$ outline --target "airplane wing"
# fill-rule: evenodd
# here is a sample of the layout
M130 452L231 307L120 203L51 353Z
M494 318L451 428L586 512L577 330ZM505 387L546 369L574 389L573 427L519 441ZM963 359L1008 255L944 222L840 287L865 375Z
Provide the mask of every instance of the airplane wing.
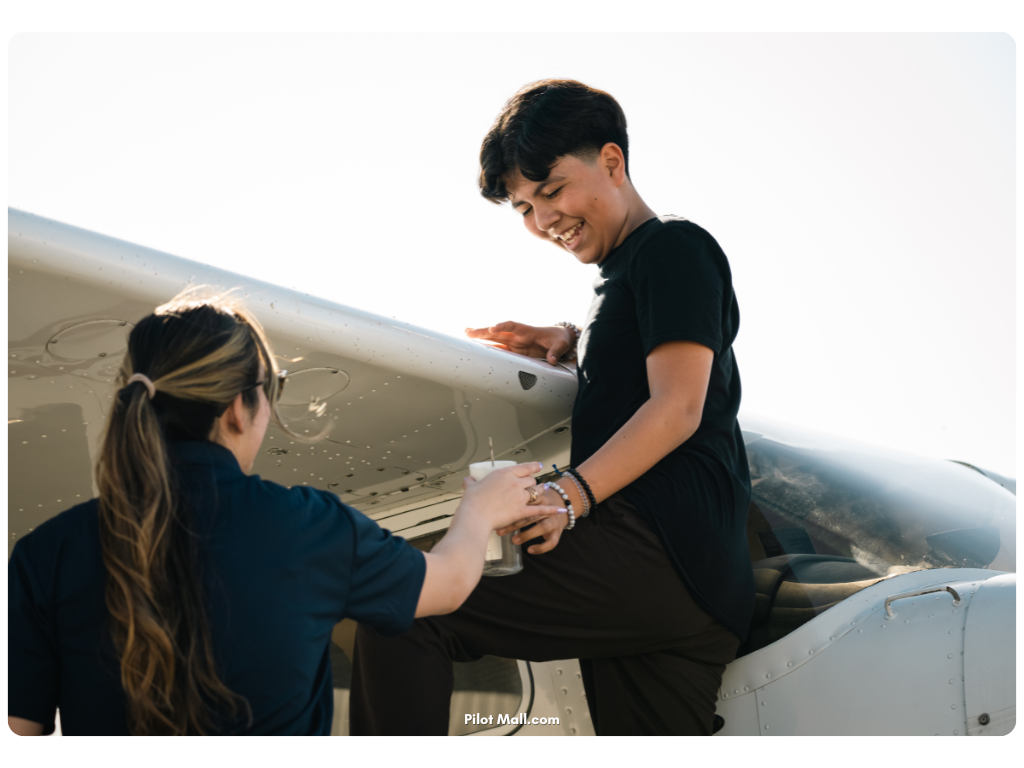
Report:
M313 421L309 403L324 404L334 426L327 440L313 444L294 442L272 424L253 471L285 486L305 484L337 493L341 499L408 539L445 529L456 505L469 464L489 457L488 438L493 439L496 459L568 463L568 425L576 389L574 371L472 341L453 337L9 208L9 495L9 554L16 540L50 517L95 495L93 476L96 453L128 334L135 323L190 284L239 290L266 329L282 366L290 372L281 410L294 426L316 433L323 421Z

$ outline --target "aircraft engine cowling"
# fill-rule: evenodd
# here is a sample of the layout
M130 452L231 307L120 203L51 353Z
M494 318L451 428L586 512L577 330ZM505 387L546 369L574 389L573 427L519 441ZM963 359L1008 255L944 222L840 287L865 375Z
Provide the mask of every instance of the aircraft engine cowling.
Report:
M970 603L966 619L964 647L964 688L968 735L1006 735L1015 727L1015 634L1016 574L1003 574L984 581L978 587Z

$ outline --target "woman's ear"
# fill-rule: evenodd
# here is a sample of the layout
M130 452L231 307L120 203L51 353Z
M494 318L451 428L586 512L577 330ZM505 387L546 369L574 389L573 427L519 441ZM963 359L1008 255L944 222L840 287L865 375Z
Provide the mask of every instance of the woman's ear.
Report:
M241 435L251 422L251 415L246 407L243 398L243 394L239 393L232 401L220 418L221 428L227 430L228 434L235 435Z

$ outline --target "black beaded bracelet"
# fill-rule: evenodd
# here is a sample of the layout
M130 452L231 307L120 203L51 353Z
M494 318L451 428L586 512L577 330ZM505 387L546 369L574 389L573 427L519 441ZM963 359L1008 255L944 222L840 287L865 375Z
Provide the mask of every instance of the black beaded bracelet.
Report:
M597 503L594 495L588 483L576 469L572 468L567 468L566 471L576 478L582 486L587 496L591 508L596 507Z

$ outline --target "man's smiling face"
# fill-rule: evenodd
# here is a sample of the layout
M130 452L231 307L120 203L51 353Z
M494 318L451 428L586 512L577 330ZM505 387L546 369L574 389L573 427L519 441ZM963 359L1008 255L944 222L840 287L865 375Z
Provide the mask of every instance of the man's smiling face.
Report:
M517 169L507 177L507 187L512 207L523 217L526 228L534 235L572 253L583 264L600 264L612 249L619 245L626 236L627 206L620 193L625 176L621 150L615 144L608 144L591 159L586 160L570 155L562 156L551 169L548 178L541 182L527 180Z

